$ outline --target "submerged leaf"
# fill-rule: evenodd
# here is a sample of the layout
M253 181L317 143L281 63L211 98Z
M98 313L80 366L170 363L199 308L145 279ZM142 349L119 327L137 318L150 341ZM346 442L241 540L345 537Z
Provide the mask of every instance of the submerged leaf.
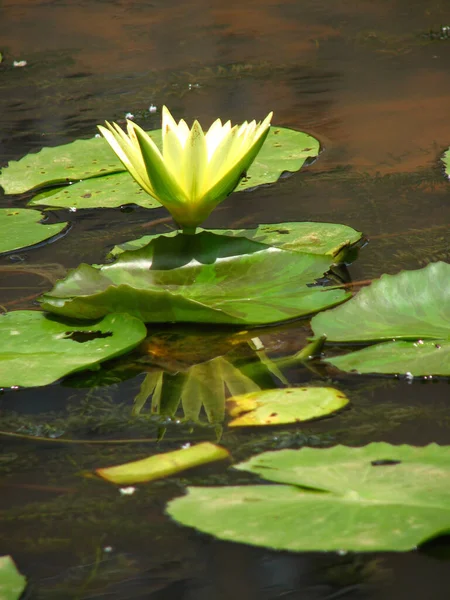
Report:
M0 600L19 600L26 586L26 578L19 573L13 560L10 556L0 556Z
M179 522L226 540L290 551L408 551L435 535L450 533L450 490L447 483L450 476L450 448L433 444L426 447L394 446L384 443L374 443L361 448L337 447L326 449L283 450L263 453L237 466L278 484L234 487L188 487L188 495L168 503L168 513Z
M348 402L346 396L338 390L332 388L310 387L288 388L259 391L230 398L227 402L227 408L230 415L234 419L229 423L229 427L245 426L278 425L305 421L325 416L345 406Z
M31 246L53 237L59 234L67 227L68 223L42 224L43 216L40 212L34 210L24 209L6 209L0 209L0 253L7 252Z
M97 469L96 473L103 478L113 483L123 485L151 481L170 476L185 470L212 462L229 458L229 453L226 449L208 442L204 442L199 444L178 450L155 455L144 459L108 468Z
M51 312L76 318L98 318L110 312L126 312L147 322L199 322L233 324L263 324L297 318L343 301L349 296L342 290L333 290L311 285L329 269L333 258L327 256L291 253L243 238L232 238L204 232L197 235L179 235L174 238L159 237L141 250L122 253L115 263L96 268L82 264L41 298L42 306Z
M0 349L0 387L8 387L19 386L26 387L47 385L70 373L84 369L98 369L100 362L120 355L136 347L146 337L146 328L142 322L125 314L110 314L103 319L89 324L74 323L47 316L37 311L15 311L0 315L0 338L2 342Z

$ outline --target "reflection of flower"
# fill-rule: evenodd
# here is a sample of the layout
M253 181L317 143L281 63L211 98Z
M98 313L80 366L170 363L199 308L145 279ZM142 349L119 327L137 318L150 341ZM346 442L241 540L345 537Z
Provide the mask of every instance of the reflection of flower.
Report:
M101 132L126 168L141 187L169 210L177 224L187 231L194 229L206 219L214 208L232 192L254 160L264 142L270 127L271 113L260 124L253 121L232 127L230 121L223 124L218 118L205 134L197 120L190 130L184 120L176 123L167 108L163 106L162 129L162 154L149 136L137 125L129 120L127 124L127 134L116 124L107 123L107 127L98 126Z
M170 374L159 369L147 375L142 384L141 389L134 402L133 415L139 415L148 398L152 395L151 413L174 417L181 401L185 420L200 422L200 413L203 408L210 423L220 424L224 420L225 400L225 386L232 396L253 392L261 389L259 385L223 357L217 357L209 361L191 366L185 373Z

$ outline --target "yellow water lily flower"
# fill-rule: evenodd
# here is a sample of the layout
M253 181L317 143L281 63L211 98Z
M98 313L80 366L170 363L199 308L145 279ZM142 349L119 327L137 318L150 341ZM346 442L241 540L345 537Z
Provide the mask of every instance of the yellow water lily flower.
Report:
M162 153L146 132L132 121L127 121L127 134L116 124L106 123L107 127L99 126L101 132L125 167L143 189L167 208L178 225L186 232L191 232L207 218L216 205L225 199L236 187L254 160L265 140L269 131L272 112L260 124L254 121L232 126L229 120L224 125L218 118L205 133L197 120L190 129L183 119L177 124L167 108L163 106L162 121Z

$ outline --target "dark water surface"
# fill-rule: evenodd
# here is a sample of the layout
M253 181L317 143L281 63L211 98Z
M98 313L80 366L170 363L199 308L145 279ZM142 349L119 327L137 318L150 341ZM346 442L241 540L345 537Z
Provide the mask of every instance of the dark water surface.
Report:
M438 158L450 144L450 41L442 28L450 24L450 4L442 0L304 0L225 2L219 0L77 1L4 0L0 5L0 49L6 58L0 68L0 166L29 152L95 135L97 122L121 119L129 111L147 128L159 127L161 106L166 103L177 117L197 118L206 125L218 116L236 121L262 117L274 109L274 124L304 130L319 138L325 151L313 165L273 186L231 196L207 222L210 227L240 227L265 222L312 220L344 223L364 232L370 241L348 272L354 280L365 280L405 268L418 268L436 260L449 260L450 187ZM0 553L12 554L30 581L27 599L139 599L332 600L449 599L450 591L449 563L437 548L402 554L289 554L221 542L174 524L163 514L166 501L182 493L187 484L217 484L246 481L246 476L221 466L199 470L162 482L139 486L134 496L122 496L115 487L82 475L100 467L179 447L188 440L216 439L213 429L169 424L164 440L155 446L158 429L145 408L142 418L133 418L130 411L146 370L162 364L173 371L231 350L240 362L252 361L246 343L238 344L233 334L186 327L157 330L149 342L147 362L113 365L98 375L78 376L45 389L9 391L1 395L1 429L50 438L40 442L0 437ZM450 443L450 388L447 381L397 381L392 378L347 376L330 372L312 374L302 366L284 371L291 383L331 384L348 394L352 407L336 416L303 427L224 433L222 442L238 461L264 449L341 443L358 445L380 440L408 444ZM71 221L72 229L59 241L0 258L0 304L9 310L33 307L35 295L80 262L101 262L113 244L171 227L164 210L135 210L48 211L51 221ZM307 321L257 331L271 357L297 352L309 333ZM66 444L53 441L60 436L90 441L132 439L128 444ZM10 207L19 201L0 194L0 207ZM27 60L25 68L12 68L12 60Z

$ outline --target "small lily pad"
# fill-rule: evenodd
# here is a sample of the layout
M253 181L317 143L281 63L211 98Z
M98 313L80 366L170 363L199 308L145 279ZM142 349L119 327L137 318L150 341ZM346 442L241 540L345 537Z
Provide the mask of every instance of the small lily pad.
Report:
M291 388L263 390L232 397L227 402L228 413L234 419L229 423L230 427L248 426L275 425L300 422L322 417L342 408L349 402L346 396L338 390L332 388L312 387L300 387L298 388Z
M41 224L44 217L40 212L34 210L24 209L7 209L0 209L0 253L8 252L34 245L58 235L68 226L67 222L52 224Z
M171 476L185 470L212 462L229 458L229 452L224 448L208 442L205 442L185 448L165 453L157 454L147 458L112 467L97 469L96 473L103 478L113 483L122 485L146 482Z
M13 560L10 556L0 556L0 600L19 600L26 586L26 578L19 573Z
M333 358L326 357L326 361L343 370L355 370L361 373L409 373L414 376L435 375L450 375L449 349L450 345L450 265L439 261L419 270L404 271L396 275L384 275L368 287L364 288L344 306L318 315L312 319L311 325L316 336L325 335L329 341L344 342L381 341L385 343Z
M286 222L275 224L264 224L252 229L236 229L208 230L218 235L244 237L265 244L294 252L305 252L313 254L318 254L336 256L343 250L358 242L362 238L362 233L344 225L328 223L302 222ZM110 255L115 256L126 250L136 250L143 247L160 235L148 235L140 238L123 243L113 248ZM179 233L175 231L163 235L173 237ZM205 231L199 227L198 232Z
M187 496L171 501L168 507L168 514L181 523L226 540L290 551L407 551L435 536L450 533L450 489L448 485L450 474L450 446L442 447L432 444L426 447L396 446L384 443L374 443L360 448L351 448L342 446L326 449L307 448L264 453L238 465L238 469L249 471L278 484L223 487L189 487Z
M120 355L136 347L146 336L146 328L142 322L125 314L110 314L103 319L89 324L83 324L60 320L36 311L14 311L0 315L0 337L2 341L0 349L0 387L12 387L16 386L27 387L47 385L70 373L85 369L98 369L100 362Z
M161 236L140 250L122 253L113 264L96 267L81 265L41 298L43 309L73 318L89 319L98 318L112 312L126 312L146 322L194 322L236 324L264 324L296 318L338 303L348 298L348 294L340 289L328 290L318 285L310 286L329 269L333 259L329 256L288 252L243 238L222 236L204 232L197 235L179 235L173 238Z

